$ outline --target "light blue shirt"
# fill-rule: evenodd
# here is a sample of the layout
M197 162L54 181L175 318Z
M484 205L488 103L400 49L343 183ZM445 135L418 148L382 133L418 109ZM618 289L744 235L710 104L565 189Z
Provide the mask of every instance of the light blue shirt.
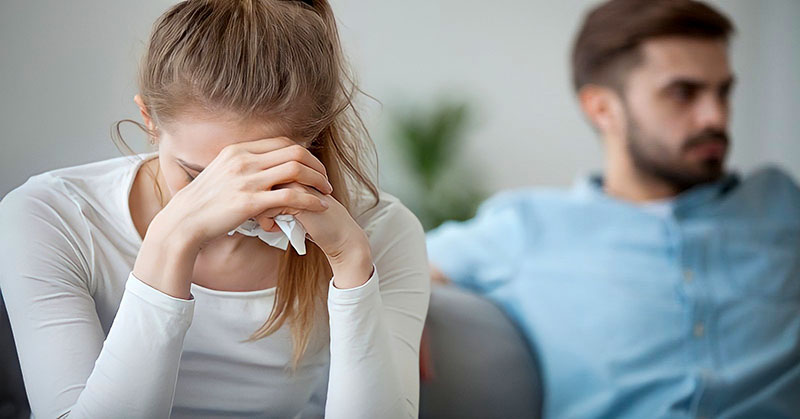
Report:
M731 418L800 418L800 189L788 176L776 169L763 169L746 178L730 175L718 182L687 190L658 212L612 198L603 192L600 178L587 178L570 191L531 189L500 193L483 204L475 218L465 222L448 222L427 235L430 261L455 283L477 291L498 302L523 330L539 357L544 388L546 418L675 418L698 417Z

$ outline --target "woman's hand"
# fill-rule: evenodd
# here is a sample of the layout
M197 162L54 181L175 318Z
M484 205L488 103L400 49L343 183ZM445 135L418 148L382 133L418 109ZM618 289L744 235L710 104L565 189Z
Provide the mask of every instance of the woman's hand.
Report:
M138 279L163 292L178 298L188 298L194 264L198 253L203 244L232 230L250 217L273 217L280 214L309 214L325 211L329 204L324 199L332 190L323 164L303 147L286 138L271 138L233 144L224 148L193 182L178 191L150 223L135 263L133 273ZM303 188L279 188L283 184L299 184Z
M300 192L304 191L313 195L324 201L329 206L325 211L317 212L301 211L294 216L302 224L310 238L326 255L334 275L334 286L338 288L352 288L362 285L372 276L373 264L368 238L363 230L351 216L347 209L331 195L324 195L313 189L297 183L292 183L284 187Z
M271 138L233 144L225 147L209 165L190 184L178 191L163 210L164 216L180 223L183 230L189 231L198 245L229 232L249 218L257 216L271 218L280 214L297 214L302 211L309 212L325 211L327 204L322 193L312 194L311 190L320 191L327 195L333 191L327 179L326 171L321 162L303 147L286 138ZM307 189L276 188L277 185L295 183L306 185Z

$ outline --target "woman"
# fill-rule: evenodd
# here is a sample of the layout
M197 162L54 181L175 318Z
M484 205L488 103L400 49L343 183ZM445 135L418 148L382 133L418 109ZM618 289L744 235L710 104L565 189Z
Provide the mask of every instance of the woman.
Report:
M423 233L417 220L394 197L378 192L362 165L366 136L359 136L348 83L332 12L326 1L249 0L189 0L172 7L156 22L140 70L138 104L145 129L158 151L132 159L122 157L36 175L6 196L0 205L0 284L9 312L33 414L38 417L301 417L322 413L314 407L325 399L325 417L405 418L417 416L419 340L430 294ZM233 231L248 219L255 219L263 230L281 234L274 219L286 215L308 234L304 256Z

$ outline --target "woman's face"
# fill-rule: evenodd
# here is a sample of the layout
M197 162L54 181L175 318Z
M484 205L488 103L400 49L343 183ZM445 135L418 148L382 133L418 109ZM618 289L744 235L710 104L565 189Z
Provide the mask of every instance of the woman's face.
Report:
M218 154L225 146L236 143L274 137L282 135L278 130L262 122L244 122L228 119L216 118L210 115L186 116L159 128L159 164L167 185L170 198L200 173Z
M199 112L195 112L176 119L163 126L157 126L159 151L159 165L167 187L165 193L169 199L181 189L187 185L228 145L236 143L283 136L285 130L274 124L262 121L242 121L232 117L215 115ZM145 124L152 130L153 124L138 95L135 100L140 107Z

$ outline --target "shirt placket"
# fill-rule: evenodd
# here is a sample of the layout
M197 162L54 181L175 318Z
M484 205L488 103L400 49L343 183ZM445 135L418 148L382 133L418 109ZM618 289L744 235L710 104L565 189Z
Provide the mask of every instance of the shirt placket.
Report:
M689 415L698 419L713 417L710 389L715 378L715 366L712 343L712 293L709 287L707 263L708 247L702 231L692 227L690 223L678 214L674 219L680 248L679 268L681 280L680 286L686 299L686 318L685 333L692 362L691 368L697 382L697 387L691 401Z

